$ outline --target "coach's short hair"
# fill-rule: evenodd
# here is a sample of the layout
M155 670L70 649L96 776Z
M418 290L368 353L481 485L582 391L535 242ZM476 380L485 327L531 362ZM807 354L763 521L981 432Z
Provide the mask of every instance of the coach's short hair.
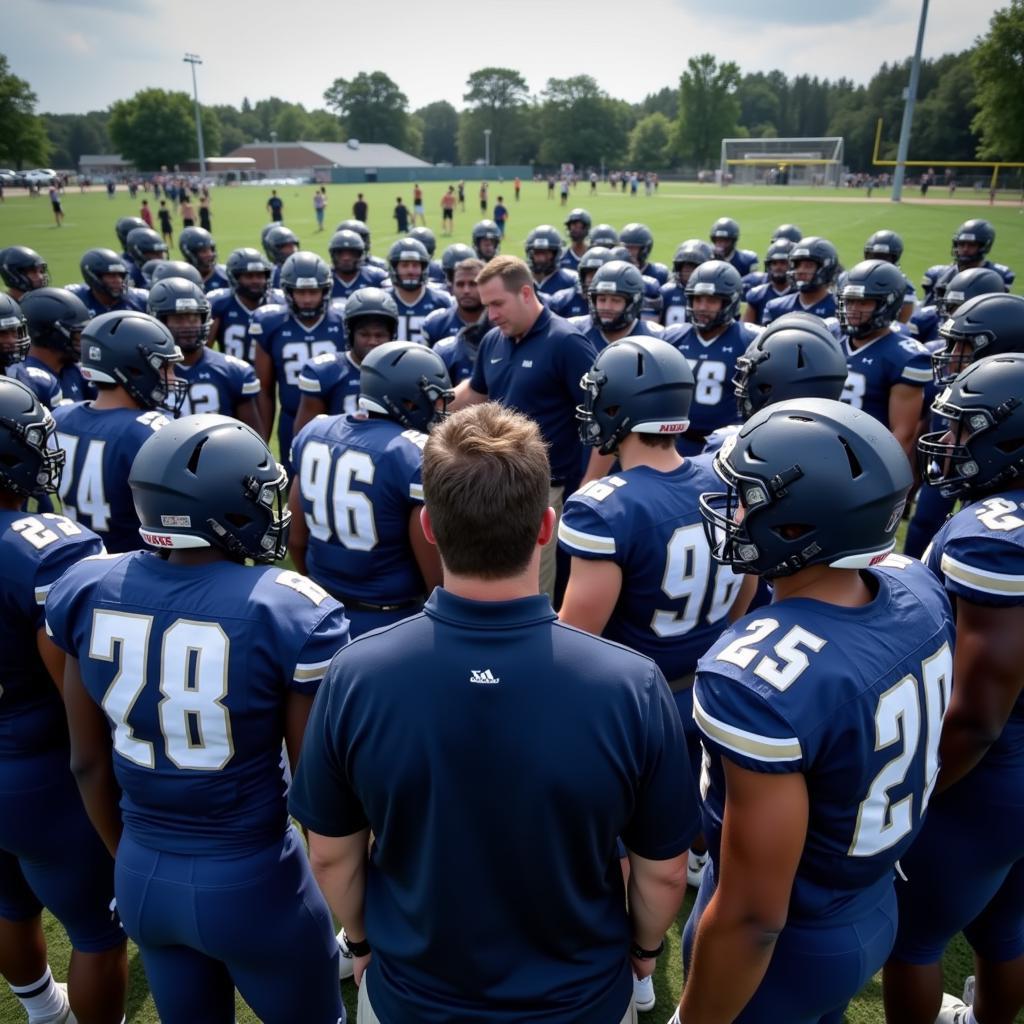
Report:
M493 258L480 272L477 277L477 284L482 285L494 279L500 279L506 291L514 294L524 287L533 287L534 280L531 270L523 260L513 255L500 255Z
M426 505L442 562L451 573L485 579L499 579L517 575L525 570L535 549L542 520L549 503L550 469L546 446L533 420L490 401L460 410L432 430L424 448L422 477Z

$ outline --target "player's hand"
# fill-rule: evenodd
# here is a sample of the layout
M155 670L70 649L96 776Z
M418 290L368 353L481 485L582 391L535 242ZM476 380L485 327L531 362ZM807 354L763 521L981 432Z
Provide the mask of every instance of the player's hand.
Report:
M634 973L639 980L652 975L655 971L657 963L657 959L643 959L631 958L632 968Z
M371 961L372 957L372 952L365 956L354 958L354 970L353 979L357 987L361 985L361 981L364 973Z

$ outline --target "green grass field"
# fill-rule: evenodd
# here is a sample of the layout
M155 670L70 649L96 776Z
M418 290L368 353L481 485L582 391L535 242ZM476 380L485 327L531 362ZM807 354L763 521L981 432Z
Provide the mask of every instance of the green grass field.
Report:
M916 284L927 266L949 260L950 236L961 221L980 216L994 223L998 237L992 258L1024 271L1024 209L1009 196L990 208L986 196L962 189L951 203L940 189L924 204L911 189L904 204L893 204L879 191L868 201L860 191L714 187L685 183L665 183L652 199L612 193L605 187L594 197L583 184L569 197L570 206L585 206L597 222L607 222L618 228L630 220L646 222L657 238L653 258L669 263L675 246L686 237L705 237L718 216L733 216L742 227L741 246L763 253L773 227L785 222L795 223L807 234L821 234L835 242L847 267L859 260L864 240L875 230L888 227L901 233L907 246L902 268ZM113 224L118 217L138 214L142 193L135 202L122 190L110 201L103 192L80 193L72 187L64 197L65 224L55 229L47 200L10 194L0 208L0 246L25 243L49 260L52 283L61 285L80 280L77 261L87 247L117 245ZM369 204L374 251L383 256L396 234L390 215L396 196L403 195L411 208L411 185L329 186L325 233L316 235L311 186L282 186L277 189L285 202L285 220L307 247L324 254L333 226L349 216L357 191L363 191ZM234 247L259 244L259 231L269 218L264 207L270 187L236 187L215 189L212 201L213 231L222 260ZM513 201L511 183L491 182L490 199L504 195L511 212L504 251L521 254L523 238L533 226L545 222L561 224L568 210L547 197L543 183L525 182L520 203ZM675 931L656 972L657 1008L640 1018L651 1022L666 1020L682 985L678 935ZM157 1020L136 949L132 948L128 1024L150 1024ZM882 1024L880 980L875 978L851 1006L846 1019L852 1024ZM972 973L970 951L960 938L948 950L945 962L947 991L960 993L965 975ZM480 216L476 184L469 182L465 212L456 210L454 241L468 242L471 229ZM61 927L49 917L45 924L56 977L66 977L69 948ZM429 226L439 231L441 182L424 186ZM5 987L0 985L0 1024L20 1023L25 1017ZM355 1020L355 989L347 982L344 991L351 1019ZM239 1000L238 1023L249 1024L257 1018ZM439 251L450 241L439 237Z

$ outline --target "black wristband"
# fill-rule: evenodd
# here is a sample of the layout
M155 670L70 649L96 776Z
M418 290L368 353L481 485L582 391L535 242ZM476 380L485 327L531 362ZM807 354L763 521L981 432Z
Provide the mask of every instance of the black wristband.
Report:
M658 945L654 950L645 949L640 946L634 941L631 945L630 952L631 958L639 960L654 960L663 952L665 944L664 939Z
M368 938L358 942L351 939L342 928L342 935L346 946L353 957L359 958L367 956L371 953L371 947Z

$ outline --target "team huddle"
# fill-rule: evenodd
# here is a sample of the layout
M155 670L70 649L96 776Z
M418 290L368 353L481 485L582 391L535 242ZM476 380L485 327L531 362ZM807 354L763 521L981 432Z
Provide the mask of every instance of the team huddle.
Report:
M643 223L616 230L580 209L528 233L523 258L501 253L502 229L487 219L435 259L435 235L419 226L376 258L362 221L339 223L322 258L277 220L220 264L210 232L186 227L174 261L160 234L130 216L115 224L122 251L92 247L81 256L82 283L51 288L45 258L23 245L0 250L0 588L6 669L0 676L0 970L33 1024L124 1022L131 937L164 1024L233 1024L236 990L262 1021L342 1024L341 977L356 980L360 1023L628 1022L656 1006L652 975L689 884L698 894L683 933L684 988L669 1024L840 1024L849 1003L879 969L888 1024L1013 1024L1024 995L1024 297L1009 294L1013 271L989 259L996 233L986 220L967 220L952 236L951 260L926 271L922 299L900 269L903 239L879 229L847 270L830 240L781 224L759 263L730 217L677 247L671 267L650 260L655 238ZM942 954L960 931L974 949L976 973L962 999L943 993ZM66 985L51 976L40 917L44 906L63 924L74 952Z

